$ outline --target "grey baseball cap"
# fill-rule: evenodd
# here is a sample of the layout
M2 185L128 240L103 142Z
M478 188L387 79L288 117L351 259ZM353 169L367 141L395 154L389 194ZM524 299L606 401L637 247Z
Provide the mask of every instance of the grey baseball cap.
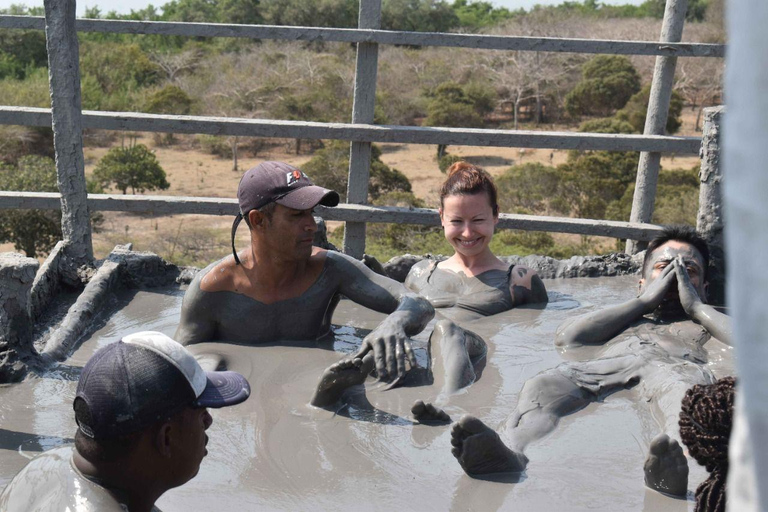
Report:
M272 202L294 209L301 210L311 209L319 204L330 207L338 205L340 198L337 192L313 184L307 175L297 168L283 162L266 161L248 170L242 177L238 187L239 212L232 225L232 248L236 263L240 264L235 247L235 234L240 221L247 216L251 210L260 208Z

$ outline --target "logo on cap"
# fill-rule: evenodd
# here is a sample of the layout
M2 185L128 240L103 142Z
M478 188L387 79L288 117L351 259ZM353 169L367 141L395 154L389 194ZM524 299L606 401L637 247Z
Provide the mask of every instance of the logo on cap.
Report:
M306 175L302 171L298 170L293 170L292 172L286 173L287 184L288 186L292 185L297 182L303 177L308 179Z

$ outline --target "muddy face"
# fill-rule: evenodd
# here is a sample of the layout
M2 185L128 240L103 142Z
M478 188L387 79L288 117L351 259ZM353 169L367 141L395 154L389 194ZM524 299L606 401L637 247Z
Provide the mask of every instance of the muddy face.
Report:
M493 216L493 211L487 193L468 195L451 195L444 198L441 212L441 220L446 239L457 253L466 256L475 256L481 254L487 250L494 233L495 226L498 222L498 216Z
M643 277L640 281L640 293L644 290L647 285L656 280L665 268L672 263L678 256L682 257L683 262L690 278L692 284L701 298L706 302L706 284L704 280L704 273L705 269L703 256L692 244L672 240L667 242L659 247L651 254L651 258L644 271ZM679 302L677 285L672 285L666 295L665 301L675 301Z

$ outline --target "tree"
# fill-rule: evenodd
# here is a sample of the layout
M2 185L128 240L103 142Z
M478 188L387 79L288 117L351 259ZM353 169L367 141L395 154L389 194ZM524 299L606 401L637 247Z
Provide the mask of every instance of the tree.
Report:
M610 203L621 198L629 185L635 180L639 156L637 152L620 152L600 151L578 152L570 152L567 162L556 167L561 177L557 192L553 196L557 206L564 213L570 213L580 218L603 219Z
M549 212L551 199L556 196L555 192L558 188L561 178L560 174L556 168L539 163L530 162L513 166L496 179L500 210L504 212L541 214Z
M358 19L359 0L328 0L318 1L296 0L261 0L262 12L265 22L272 25L312 26L345 28L352 28L357 27Z
M435 32L447 32L459 26L460 22L458 17L449 4L441 0L382 0L382 29L393 30Z
M571 116L591 115L608 116L624 106L633 95L640 91L640 77L633 65L627 57L615 55L600 55L585 63L582 69L582 79L571 92L565 96L565 109Z
M631 125L636 133L643 133L645 124L650 96L650 85L647 85L640 91L632 96L623 108L617 112L615 118L619 121L623 121ZM681 115L683 107L683 100L681 96L677 91L673 90L671 96L666 126L665 127L667 134L671 134L676 133L682 124Z
M662 170L659 174L656 197L652 222L658 224L680 224L695 225L698 211L699 185L698 168L688 170L680 169ZM610 205L606 212L606 219L625 221L629 220L631 211L635 187L633 182L627 188L622 197Z
M345 196L347 188L350 146L348 142L342 141L331 141L326 147L317 151L311 160L305 164L302 168L315 183L323 187L338 191L341 196ZM381 196L390 192L411 192L411 185L407 177L399 171L384 164L380 159L381 151L376 145L372 145L370 174L369 181L369 201L375 201Z
M150 94L146 100L144 110L149 113L185 115L190 113L193 103L192 98L183 90L177 86L173 85L167 85Z
M130 147L113 148L99 161L93 174L95 181L106 188L112 185L126 194L129 187L134 195L137 191L141 193L147 190L168 189L170 185L166 180L166 175L159 163L154 153L141 143Z
M427 116L423 123L427 126L477 128L484 126L483 116L493 110L493 102L492 98L495 93L487 90L483 93L471 86L463 87L455 82L445 82L437 87L433 92L427 92L426 96L430 98L427 110ZM439 144L437 151L437 157L438 161L445 156L447 145Z
M467 0L454 0L451 6L459 19L460 26L464 28L479 29L484 27L497 25L502 22L517 16L521 16L524 12L522 9L513 12L503 7L495 7L492 3L480 0L469 1Z
M0 210L0 242L12 242L17 250L22 251L29 257L43 256L62 238L61 223L61 212L57 210ZM26 156L19 159L17 167L0 163L0 189L5 190L43 192L58 192L55 164L50 158L38 156Z

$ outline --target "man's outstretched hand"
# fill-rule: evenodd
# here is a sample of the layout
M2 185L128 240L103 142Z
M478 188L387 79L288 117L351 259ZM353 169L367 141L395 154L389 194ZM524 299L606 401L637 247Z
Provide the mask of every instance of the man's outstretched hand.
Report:
M390 321L385 320L363 340L361 348L354 357L361 358L369 352L373 352L376 370L380 380L391 383L390 388L396 385L406 376L406 357L408 360L411 368L416 368L418 364L409 339L406 335L404 329Z

